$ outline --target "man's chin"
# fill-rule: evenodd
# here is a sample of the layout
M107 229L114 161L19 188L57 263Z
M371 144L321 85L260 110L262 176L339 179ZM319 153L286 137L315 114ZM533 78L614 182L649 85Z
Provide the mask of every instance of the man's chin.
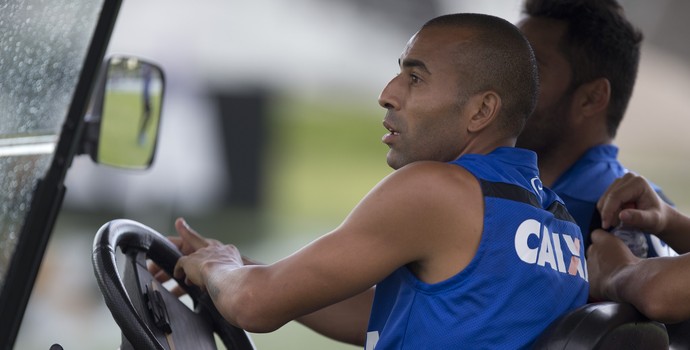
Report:
M398 158L393 155L391 155L392 150L388 152L387 159L386 159L388 166L394 170L396 170L400 168L404 165L402 161Z
M387 163L389 167L393 169L394 170L396 170L400 168L400 166L395 163L393 163L389 161Z

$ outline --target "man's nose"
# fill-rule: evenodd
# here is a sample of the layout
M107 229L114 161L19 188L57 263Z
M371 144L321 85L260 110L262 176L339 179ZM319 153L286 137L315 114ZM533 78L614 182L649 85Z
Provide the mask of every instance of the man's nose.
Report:
M400 105L399 99L395 93L395 83L398 77L396 76L386 85L380 94L378 100L380 106L386 109L399 109Z

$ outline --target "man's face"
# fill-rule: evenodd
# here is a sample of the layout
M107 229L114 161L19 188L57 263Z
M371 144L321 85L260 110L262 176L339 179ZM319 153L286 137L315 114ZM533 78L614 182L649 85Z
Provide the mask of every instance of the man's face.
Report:
M559 48L561 40L566 30L566 22L542 18L529 17L518 24L519 29L528 40L533 48L538 64L540 83L540 90L535 110L528 120L524 129L517 141L517 146L533 150L542 156L558 148L559 143L564 142L564 135L569 128L569 122L572 93L569 89L571 81L571 66Z
M454 59L458 56L459 41L469 37L466 31L447 27L433 27L423 29L410 40L400 58L400 73L389 82L379 96L379 104L387 110L383 125L390 131L382 139L390 148L386 161L391 168L396 169L412 162L422 160L451 161L457 158L462 151L466 123L463 113L463 102L460 88L461 76Z

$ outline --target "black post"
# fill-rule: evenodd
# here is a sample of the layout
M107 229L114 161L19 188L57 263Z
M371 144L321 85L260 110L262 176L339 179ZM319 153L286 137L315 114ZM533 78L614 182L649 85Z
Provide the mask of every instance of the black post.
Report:
M239 91L222 91L215 94L218 108L226 162L230 176L228 204L249 209L257 209L261 206L263 170L263 156L265 145L268 94L263 90Z

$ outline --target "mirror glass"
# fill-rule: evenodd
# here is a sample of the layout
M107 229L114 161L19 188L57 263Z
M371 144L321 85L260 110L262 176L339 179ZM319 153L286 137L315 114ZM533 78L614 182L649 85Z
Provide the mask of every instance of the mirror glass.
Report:
M162 71L157 65L132 57L113 57L108 60L104 88L102 94L99 137L94 159L100 164L104 164L121 168L138 169L148 168L152 163L155 152L160 121L162 103L164 91L164 76Z

